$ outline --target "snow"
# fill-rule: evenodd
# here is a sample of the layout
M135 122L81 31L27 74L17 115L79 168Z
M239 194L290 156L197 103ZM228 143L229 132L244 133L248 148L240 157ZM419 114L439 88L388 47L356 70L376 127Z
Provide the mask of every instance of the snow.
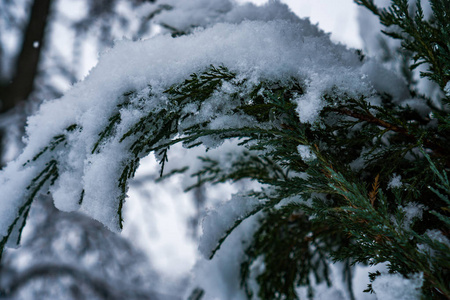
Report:
M400 188L402 185L401 179L401 175L394 174L392 178L388 184L388 188Z
M448 82L447 83L444 89L445 92L447 97L450 97L450 81Z
M419 204L414 202L410 202L404 207L400 206L399 209L403 211L405 215L404 214L403 225L404 229L409 230L415 219L422 219L423 211L426 207L422 204Z
M294 13L289 10L288 6L276 1L271 1L261 6L257 6L251 3L244 3L240 5L236 5L234 1L226 0L198 0L189 1L167 0L159 2L151 8L155 9L161 5L168 5L174 8L156 16L154 20L157 23L170 25L180 31L191 32L194 23L196 27L206 27L216 23L239 23L245 20L253 20L268 21L276 19L299 22L298 18Z
M405 82L400 76L387 69L372 59L368 59L370 60L363 65L363 71L369 78L374 87L380 92L390 94L393 98L394 102L399 102L408 98L410 94Z
M240 286L240 266L245 254L244 252L254 232L258 228L257 219L257 215L244 220L230 235L224 242L221 247L212 260L205 258L200 258L192 270L193 276L191 286L195 287L199 286L205 291L205 295L204 299L232 299L241 300L248 299L244 291Z
M183 193L183 181L190 176L179 175L173 176L161 182L156 182L151 179L157 178L158 166L153 157L146 157L142 162L142 167L138 169L135 180L131 182L130 193L130 202L125 211L125 225L121 235L132 241L133 245L148 254L149 259L152 263L152 267L164 278L179 279L187 275L194 265L198 255L197 250L197 245L194 241L189 231L195 230L186 224L195 216L194 202L190 193ZM183 153L183 149L180 144L170 156L169 160L181 163L182 159L174 157L177 153Z
M372 282L372 287L376 294L378 300L411 300L420 299L421 295L421 289L423 282L423 274L416 274L411 276L410 275L411 279L404 278L401 274L382 274L381 276L377 277L373 283Z
M380 23L378 18L370 11L364 7L360 6L358 8L358 13L359 33L363 42L364 47L363 48L364 52L371 56L376 57L381 57L385 54L384 43L390 49L397 48L400 44L399 40L389 39L385 38L381 31L385 29ZM374 1L377 6L381 8L389 6L391 2L390 0L378 0Z
M450 241L440 230L434 229L427 229L423 236L430 238L433 242L437 242L447 246L450 250ZM417 247L419 251L425 254L430 257L434 257L436 255L436 251L428 244L418 244Z
M424 233L429 237L429 238L435 241L443 244L448 246L450 249L450 241L440 230L434 229L433 230L429 229Z
M199 248L200 251L206 258L211 256L219 241L229 229L231 229L236 222L240 222L248 217L250 213L259 207L263 204L257 199L243 195L234 194L229 201L223 203L216 209L209 212L203 220L202 226L203 232L200 243Z
M311 161L315 159L317 159L316 158L315 154L311 151L309 146L304 145L300 145L296 147L302 159L306 162Z

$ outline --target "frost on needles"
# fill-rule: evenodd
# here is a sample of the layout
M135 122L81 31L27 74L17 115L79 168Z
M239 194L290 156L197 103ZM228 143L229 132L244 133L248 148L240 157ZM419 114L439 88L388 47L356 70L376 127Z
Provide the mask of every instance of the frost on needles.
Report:
M258 216L259 226L242 259L241 284L247 294L257 293L263 299L296 298L295 286L311 286L310 274L314 275L317 283L328 282L328 267L332 259L340 261L350 270L353 263L371 263L390 262L392 272L404 275L419 273L424 277L423 289L430 295L438 293L450 295L445 278L448 273L448 244L431 239L426 230L448 231L449 185L446 170L449 166L448 143L448 98L438 106L419 94L413 95L401 78L374 61L330 41L329 36L305 20L298 19L278 2L272 1L262 8L243 6L240 12L234 8L217 23L176 38L166 35L139 42L123 41L101 56L98 64L84 81L77 84L62 98L45 102L37 113L28 119L26 145L21 155L0 173L0 251L8 244L18 244L32 201L42 193L50 192L57 208L64 211L81 211L102 223L113 231L121 231L123 223L122 211L126 201L129 180L133 178L140 159L153 153L161 164L161 176L175 170L163 170L170 146L180 142L188 149L202 144L207 148L218 148L227 139L237 139L239 143L225 162L206 157L201 159L202 169L193 174L199 178L199 183L233 181L249 178L262 184L263 189L235 195L230 203L211 214L216 220L206 219L201 250L208 257L213 257L229 234L249 216ZM253 264L262 260L266 270L256 275L260 290L254 291L248 283ZM402 177L402 185L391 184L395 173ZM420 207L420 214L407 215L411 207Z

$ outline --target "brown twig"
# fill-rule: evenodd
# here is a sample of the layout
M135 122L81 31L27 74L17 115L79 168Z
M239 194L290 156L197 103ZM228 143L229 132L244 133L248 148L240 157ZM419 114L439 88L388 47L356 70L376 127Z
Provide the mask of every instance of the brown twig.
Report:
M372 206L374 206L380 185L379 180L380 175L378 174L375 178L374 183L372 185L372 191L369 192L369 198Z

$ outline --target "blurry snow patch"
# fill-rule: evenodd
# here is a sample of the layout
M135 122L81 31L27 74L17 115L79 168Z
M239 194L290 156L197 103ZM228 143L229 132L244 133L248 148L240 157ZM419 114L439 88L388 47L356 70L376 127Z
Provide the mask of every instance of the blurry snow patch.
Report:
M450 97L450 81L448 82L447 83L444 89L445 93L447 97Z
M2 194L0 201L0 236L7 236L9 227L18 215L17 211L20 206L26 199L26 188L33 178L33 171L36 171L37 167L29 167L27 170L23 170L23 163L21 163L16 160L8 164L4 169L0 171L0 183ZM5 173L11 176L4 176Z
M303 145L299 145L298 144L297 149L303 161L307 162L316 159L316 155L311 151L309 146Z
M371 283L368 274L373 273L377 271L383 273L388 271L387 262L382 263L375 265L369 266L361 264L356 264L353 274L353 278L352 282L355 299L360 300L376 300L377 298L375 294L365 293L364 290L367 289L368 285Z
M240 223L250 215L251 215L253 211L263 204L257 198L237 194L235 193L229 201L225 202L216 209L209 212L203 220L202 224L203 232L200 242L199 249L202 254L206 257L210 257L219 243L226 235L229 230L233 228L236 223Z
M391 180L388 184L388 188L398 188L402 186L401 177L401 175L396 175L395 172Z
M441 243L450 247L450 241L440 230L434 229L432 230L428 229L425 233L429 238L437 242Z
M437 242L446 245L450 250L450 241L441 231L436 229L432 229L432 230L428 229L425 233L424 235L428 236L429 238L435 242ZM418 244L417 247L419 250L421 252L428 255L428 256L432 257L434 256L436 251L433 249L427 244Z
M278 203L274 206L274 208L279 209L283 208L285 206L292 204L305 204L308 202L306 201L298 195L297 195L289 197L285 198L284 198ZM305 172L305 176L307 176Z
M399 40L390 38L381 32L383 30L390 32L397 30L392 26L387 28L380 24L378 17L365 7L359 5L358 10L358 19L360 36L363 42L363 48L364 54L375 58L380 62L384 63L384 67L392 71L391 75L385 74L382 71L377 73L380 78L388 75L393 81L385 87L390 87L389 90L380 89L393 96L395 100L402 99L397 96L403 95L406 91L402 82L400 87L396 85L401 77L402 62L398 55L398 51L401 47L401 41ZM419 73L427 71L428 66L424 64L418 67L413 73L413 80L417 82L417 88L420 94L428 95L439 108L441 104L439 100L442 98L442 92L439 85L425 77L421 77ZM425 19L429 19L432 15L432 10L429 1L421 1L424 11ZM374 0L375 4L380 8L385 8L391 5L391 0ZM415 8L414 0L410 1L411 8ZM392 74L395 73L398 75L396 79ZM373 85L377 88L379 86Z
M322 291L319 291L314 299L323 300L333 299L334 300L347 300L347 299L342 291L335 288L329 288Z
M172 9L165 11L154 18L155 22L163 25L167 25L180 31L187 32L191 32L195 27L200 28L209 26L216 23L240 23L246 20L254 21L257 20L261 21L278 20L299 21L298 17L290 10L288 6L278 1L271 1L261 6L250 3L241 4L237 4L233 1L227 0L192 0L188 1L170 0L159 1L150 8L155 9L163 5L170 5Z
M421 296L421 289L423 282L423 273L412 275L410 279L405 278L399 274L384 274L376 278L374 282L372 283L372 287L376 294L378 300L419 300Z
M146 157L137 172L136 178L131 182L129 204L125 210L125 226L122 234L130 240L148 255L158 273L173 280L181 278L186 275L193 266L197 257L196 244L189 234L190 229L187 225L195 213L194 205L191 194L183 193L182 181L184 176L177 175L156 184L155 180L158 176L158 165L152 157Z
M3 140L1 161L0 163L3 165L17 157L20 152L23 145L22 142L22 138L23 130L22 126L23 120L22 121L23 116L22 113L18 113L14 110L2 114L0 118L0 129L3 133Z
M418 113L423 118L424 118L428 117L431 112L431 110L429 106L422 100L424 99L411 98L413 99L408 99L402 102L401 105L403 107L408 107L412 109Z
M314 292L314 300L348 300L352 299L348 291L348 283L345 278L344 273L345 264L338 262L332 263L330 260L329 267L329 272L328 274L331 285L328 285L326 281L317 284L315 276L310 273L310 282ZM295 289L297 293L299 299L311 299L309 295L309 288L306 286L300 286ZM355 297L355 299L362 300L371 300L375 299L375 296L366 294L361 297ZM368 278L367 277L367 272L363 272L361 276ZM354 293L360 286L353 286ZM367 286L365 284L361 291ZM355 278L353 275L353 282ZM359 265L355 268L358 269ZM370 295L367 297L365 296Z
M405 82L402 78L393 72L385 68L374 60L372 59L367 61L362 68L363 73L365 73L368 77L375 89L382 93L385 93L392 96L394 101L398 102L407 98L411 95L410 94Z
M423 211L426 207L422 204L419 204L414 202L410 202L404 207L400 206L399 208L405 213L403 221L403 228L407 230L409 230L410 227L413 223L414 219L422 219Z
M450 250L450 241L440 230L434 229L432 230L428 229L425 233L424 235L428 236L429 238L435 242L437 242L446 245ZM429 256L430 257L434 257L436 253L437 252L433 249L427 244L418 244L417 247L419 251Z
M422 77L420 74L423 72L428 72L429 65L425 64L420 64L414 71L414 76L413 80L417 82L417 90L420 94L427 95L431 100L436 107L442 108L441 99L445 96L444 93L439 85L428 77ZM424 2L426 1L421 1Z
M362 6L358 6L358 18L359 30L360 36L363 42L363 48L364 52L370 56L377 57L382 57L385 53L385 49L394 49L400 46L400 41L388 38L381 33L381 30L385 29L380 23L378 17L374 15L371 11L366 8ZM376 0L375 4L380 7L385 7L391 4L391 0Z
M244 300L248 299L240 284L240 267L245 254L244 251L249 245L255 230L258 228L257 214L244 220L227 238L223 243L220 249L211 260L201 257L198 261L192 272L194 276L191 282L191 292L195 287L200 287L204 290L205 294L202 299L209 300L223 299ZM220 222L222 215L219 218L217 213L214 219L210 219L212 223L215 221ZM188 299L189 292L184 299Z

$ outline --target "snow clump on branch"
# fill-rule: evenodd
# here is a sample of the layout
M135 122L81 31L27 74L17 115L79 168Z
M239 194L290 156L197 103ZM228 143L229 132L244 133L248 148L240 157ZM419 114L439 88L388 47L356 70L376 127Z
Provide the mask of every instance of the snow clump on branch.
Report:
M26 134L26 146L21 155L0 173L0 236L6 237L23 224L17 216L26 216L29 205L26 193L34 188L30 183L39 185L41 178L33 183L32 179L49 174L52 185L49 189L57 208L64 211L79 210L99 221L113 231L121 231L121 220L120 211L123 203L120 177L121 170L133 159L129 149L133 141L122 138L138 121L149 113L170 115L172 107L165 91L189 78L191 74L203 71L211 66L223 66L236 75L235 84L242 83L244 89L251 89L262 81L285 82L294 79L302 84L305 92L296 98L298 118L303 122L314 123L325 104L324 95L331 94L358 98L363 95L369 98L374 94L370 76L364 74L368 70L353 51L330 41L329 36L307 21L297 18L281 3L273 1L262 7L248 6L237 6L224 17L213 21L224 22L212 25L205 23L206 29L199 29L188 35L175 38L165 35L138 42L122 41L101 56L98 64L83 81L77 84L61 98L44 102L37 113L28 119ZM224 95L230 92L225 89L214 93L209 100L216 108L229 105L230 97ZM200 119L214 119L220 116L220 111L201 110L196 117ZM120 119L116 127L108 129L108 125L116 114ZM129 106L125 105L124 95L131 92ZM106 131L110 136L97 145L99 139ZM155 120L156 126L162 126L163 120ZM43 193L49 183L43 181ZM179 123L180 131L187 126ZM227 125L226 120L221 119L220 124ZM243 120L242 127L251 121Z

